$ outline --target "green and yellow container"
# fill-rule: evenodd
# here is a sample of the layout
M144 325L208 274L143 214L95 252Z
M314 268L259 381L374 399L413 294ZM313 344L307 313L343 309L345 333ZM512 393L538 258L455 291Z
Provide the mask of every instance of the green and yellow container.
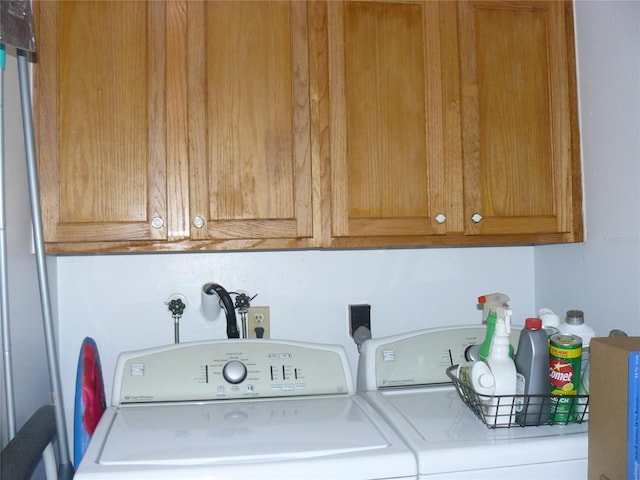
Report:
M582 340L579 336L567 334L557 334L550 336L549 355L550 364L549 369L551 401L551 416L550 420L554 423L568 423L576 420L577 396L580 383Z

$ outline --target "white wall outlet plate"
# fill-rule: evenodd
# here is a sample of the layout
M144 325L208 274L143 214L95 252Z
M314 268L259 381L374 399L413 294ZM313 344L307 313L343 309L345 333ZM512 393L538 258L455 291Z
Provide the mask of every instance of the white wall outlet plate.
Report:
M247 332L248 338L259 338L270 339L270 314L268 306L251 306L248 310L248 319Z

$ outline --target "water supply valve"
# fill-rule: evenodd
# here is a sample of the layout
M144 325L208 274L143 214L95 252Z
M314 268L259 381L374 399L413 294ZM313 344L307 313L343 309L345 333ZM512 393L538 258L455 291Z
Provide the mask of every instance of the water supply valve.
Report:
M237 292L235 300L235 307L240 315L241 319L242 338L248 338L247 313L250 307L250 303L257 295L257 293L254 297L250 297L244 292Z
M186 307L184 296L177 294L172 295L167 303L169 311L172 313L172 317L174 321L174 340L177 345L179 342L179 322Z

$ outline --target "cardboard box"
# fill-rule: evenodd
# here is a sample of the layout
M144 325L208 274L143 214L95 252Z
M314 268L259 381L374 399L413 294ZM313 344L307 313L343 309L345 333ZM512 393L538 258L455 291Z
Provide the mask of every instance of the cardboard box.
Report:
M628 432L630 416L636 418L635 424L637 428L637 412L635 406L629 411L629 393L637 399L638 380L630 384L629 367L630 352L640 352L640 337L596 337L590 341L590 383L588 445L588 480L620 480L637 478L637 467L635 473L629 463L630 455L637 455L637 441L629 437ZM640 405L637 401L632 399L632 405Z

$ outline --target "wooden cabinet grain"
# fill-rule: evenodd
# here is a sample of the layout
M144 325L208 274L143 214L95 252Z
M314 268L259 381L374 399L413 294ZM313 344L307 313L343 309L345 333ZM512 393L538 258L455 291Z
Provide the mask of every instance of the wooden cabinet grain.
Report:
M188 125L189 151L183 152L190 162L190 214L192 219L204 219L202 228L191 228L191 240L210 240L254 239L256 246L308 246L305 241L313 237L312 210L312 139L310 101L309 23L306 2L221 2L187 2L187 60L188 82L185 99L188 106L188 116L182 124Z
M36 3L37 33L40 39L36 72L36 104L42 199L45 206L45 233L48 251L133 251L307 247L313 243L312 174L314 131L310 120L315 80L311 77L308 47L312 42L307 12L314 5L303 2L149 2L129 1L107 2L41 2Z
M35 72L35 116L46 248L51 253L80 252L372 247L538 243L582 240L581 201L571 4L560 2L439 2L419 1L247 2L239 1L103 2L34 2L38 51ZM475 212L483 218L478 224L470 219Z
M89 242L129 240L134 241L166 240L169 236L168 211L171 207L168 195L166 127L166 101L163 90L165 56L161 53L165 35L164 19L166 8L163 3L121 2L42 2L35 4L37 52L34 86L35 121L44 231L48 247L57 243L82 244Z
M446 213L446 170L442 136L442 120L441 67L439 33L439 2L342 2L329 2L329 61L331 104L332 234L335 244L342 246L360 246L385 242L392 245L407 236L417 238L446 234L446 224L436 222L436 215Z
M332 163L333 245L341 246L438 245L508 244L580 241L582 237L580 169L571 6L570 2L485 1L437 2L422 1L350 2L331 2L329 20Z
M570 2L545 2L525 1L511 2L465 1L458 4L464 176L464 228L467 235L547 235L553 241L580 241L582 236L581 189L573 37L573 20Z

